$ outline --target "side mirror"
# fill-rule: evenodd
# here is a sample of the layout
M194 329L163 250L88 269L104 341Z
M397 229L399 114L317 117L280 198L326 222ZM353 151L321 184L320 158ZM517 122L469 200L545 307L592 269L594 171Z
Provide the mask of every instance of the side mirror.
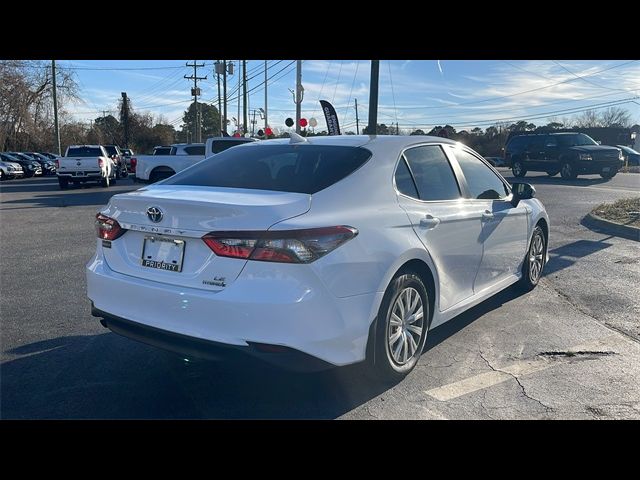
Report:
M535 197L536 193L535 188L531 185L527 183L512 183L512 194L513 194L511 203L515 207L517 206L520 200L525 200L530 199Z

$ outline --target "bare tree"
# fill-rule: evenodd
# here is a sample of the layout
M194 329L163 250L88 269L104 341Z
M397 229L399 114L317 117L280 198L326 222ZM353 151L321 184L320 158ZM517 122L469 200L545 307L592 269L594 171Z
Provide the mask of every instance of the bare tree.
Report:
M601 123L603 127L609 127L626 128L631 126L631 117L630 113L626 110L620 107L613 106L602 111L600 115Z

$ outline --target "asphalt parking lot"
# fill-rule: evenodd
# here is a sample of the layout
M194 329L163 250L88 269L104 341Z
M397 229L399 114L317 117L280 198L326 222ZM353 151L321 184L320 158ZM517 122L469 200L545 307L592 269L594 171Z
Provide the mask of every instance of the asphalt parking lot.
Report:
M0 282L1 298L0 417L5 418L252 418L439 419L640 418L640 243L593 231L581 224L582 219L596 204L639 194L639 174L619 174L609 181L590 175L570 182L531 173L524 179L534 185L551 218L550 260L539 288L523 296L510 288L429 333L425 352L413 374L392 388L367 382L358 366L314 374L289 373L255 362L230 364L190 361L118 336L103 328L89 313L90 303L86 296L84 266L95 250L94 214L112 195L139 187L127 179L108 189L96 187L59 190L55 177L11 181L0 183Z

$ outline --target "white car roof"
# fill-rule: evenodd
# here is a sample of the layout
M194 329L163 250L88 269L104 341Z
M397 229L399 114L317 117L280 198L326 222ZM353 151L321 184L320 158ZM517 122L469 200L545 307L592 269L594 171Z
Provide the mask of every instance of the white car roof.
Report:
M386 147L397 147L401 148L418 143L433 142L452 144L456 144L457 142L446 138L440 137L423 135L407 136L385 135L338 135L336 136L319 136L306 138L308 144L313 145L357 146L366 146L383 145ZM261 145L282 145L291 143L291 138L285 138L281 139L274 139L261 141L255 143Z

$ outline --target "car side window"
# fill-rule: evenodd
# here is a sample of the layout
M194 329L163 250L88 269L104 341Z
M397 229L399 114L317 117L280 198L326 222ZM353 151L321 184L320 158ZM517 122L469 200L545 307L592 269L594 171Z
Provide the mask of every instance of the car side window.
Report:
M440 146L436 145L429 145L407 149L404 154L410 171L418 191L419 199L427 201L450 200L460 198L460 191L453 171L448 159Z
M408 167L404 156L402 156L396 170L395 179L396 187L399 192L407 196L414 198L419 198L418 192Z
M205 146L203 145L197 145L195 146L189 146L184 148L185 153L188 155L204 155L205 153Z
M509 194L509 190L503 181L497 176L493 170L477 157L460 148L453 148L454 154L465 177L468 188L473 199L501 199L506 198Z

